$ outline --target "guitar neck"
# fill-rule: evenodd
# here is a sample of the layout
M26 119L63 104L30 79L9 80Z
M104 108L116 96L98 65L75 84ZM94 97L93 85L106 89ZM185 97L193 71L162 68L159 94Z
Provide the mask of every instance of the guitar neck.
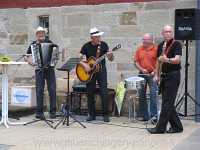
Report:
M105 59L106 54L103 55L96 60L97 65L99 63L104 59Z
M106 55L105 53L104 55L103 55L96 60L96 64L99 64L104 58L105 60ZM113 48L112 51L114 51L122 47L121 46L119 43L118 45Z

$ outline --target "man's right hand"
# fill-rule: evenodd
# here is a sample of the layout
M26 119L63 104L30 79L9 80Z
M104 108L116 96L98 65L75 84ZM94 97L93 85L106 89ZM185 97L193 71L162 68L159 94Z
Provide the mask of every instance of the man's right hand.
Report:
M149 74L148 70L147 69L143 69L141 70L143 74Z
M35 66L33 63L32 56L31 58L32 55L31 54L27 54L24 58L24 61L28 62L29 65L34 66Z
M159 83L160 79L161 78L157 75L155 75L153 79L155 82Z
M82 61L80 62L86 71L86 72L90 72L91 71L91 67L88 65L89 64L83 61Z

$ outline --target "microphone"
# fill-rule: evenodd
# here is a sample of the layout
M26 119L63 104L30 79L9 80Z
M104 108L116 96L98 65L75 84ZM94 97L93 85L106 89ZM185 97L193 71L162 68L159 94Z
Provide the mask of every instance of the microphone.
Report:
M26 56L31 56L33 54L24 54L22 55L18 58L15 60L17 62Z

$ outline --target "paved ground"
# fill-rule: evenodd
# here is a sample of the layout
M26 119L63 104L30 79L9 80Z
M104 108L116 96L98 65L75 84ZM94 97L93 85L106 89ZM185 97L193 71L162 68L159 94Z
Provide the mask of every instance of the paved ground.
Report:
M194 150L199 150L200 148L200 128L199 128L195 130L194 130L192 134L190 135L185 139L177 145L175 146L173 150L189 150L187 149Z
M113 117L111 123L107 124L103 124L101 116L97 119L99 120L92 123L88 123L84 122L84 125L88 128L84 129L76 123L71 124L69 127L61 125L55 130L48 127L44 122L40 122L33 124L25 126L12 126L8 129L1 125L0 128L0 150L55 150L53 149L60 150L120 150L172 150L184 150L188 149L192 150L199 149L200 143L199 141L200 137L200 124L194 122L190 120L182 120L184 127L184 133L174 134L152 135L145 130L145 125L141 122L137 123L129 122L127 117L123 117L117 118ZM20 121L31 121L35 116L29 116L20 119ZM83 120L86 118L83 116L78 119Z

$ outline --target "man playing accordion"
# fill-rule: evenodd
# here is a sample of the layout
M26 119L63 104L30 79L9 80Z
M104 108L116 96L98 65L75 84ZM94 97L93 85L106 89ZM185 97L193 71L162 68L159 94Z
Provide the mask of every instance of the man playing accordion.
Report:
M45 85L45 79L47 83L48 94L49 92L50 104L50 118L55 118L56 116L56 81L54 68L55 66L55 51L55 47L58 51L58 46L54 44L53 43L53 42L45 38L45 29L42 27L38 27L35 32L36 36L36 40L31 43L27 51L27 54L31 54L32 56L33 62L28 59L28 57L25 57L25 61L29 61L27 62L32 65L34 64L35 66L35 70L36 90L36 95L37 103L36 114L36 118L40 119L44 119L43 106L44 89ZM54 62L52 62L52 58L53 60Z

